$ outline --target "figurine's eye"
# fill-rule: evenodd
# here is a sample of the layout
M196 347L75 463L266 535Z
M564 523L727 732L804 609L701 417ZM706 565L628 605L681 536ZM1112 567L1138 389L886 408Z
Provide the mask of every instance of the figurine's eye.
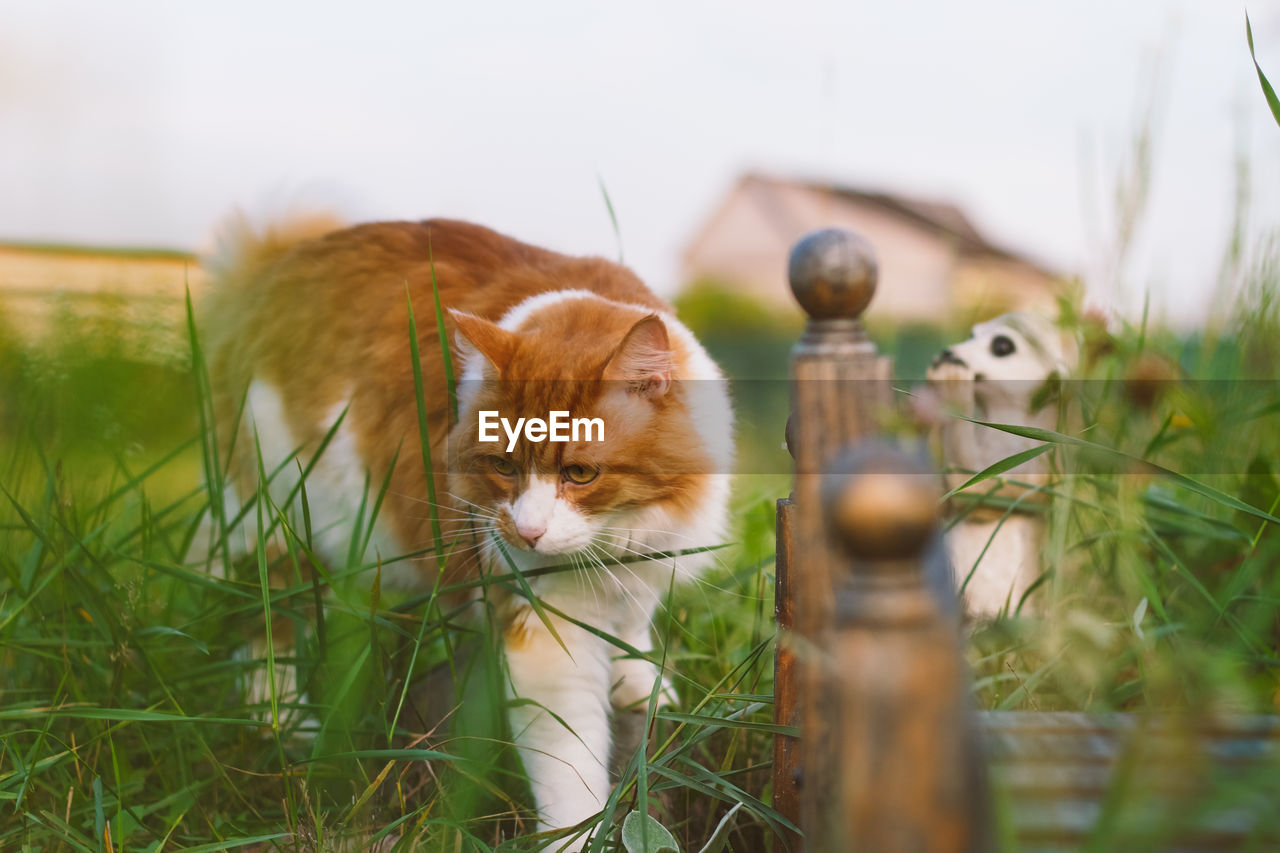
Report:
M589 483L595 479L598 475L598 471L581 465L567 465L562 470L562 476L567 480L575 484L582 485Z
M997 357L1005 357L1015 352L1016 348L1014 341L1006 335L998 335L992 339L990 346L990 352Z
M505 458L492 455L489 459L491 469L496 473L504 477L514 477L517 472L515 465Z

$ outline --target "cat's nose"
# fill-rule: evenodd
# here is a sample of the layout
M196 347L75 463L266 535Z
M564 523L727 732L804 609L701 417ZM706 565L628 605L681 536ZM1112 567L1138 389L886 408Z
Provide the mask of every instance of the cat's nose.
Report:
M519 524L517 527L517 533L531 548L535 547L538 540L545 534L546 530L545 524Z

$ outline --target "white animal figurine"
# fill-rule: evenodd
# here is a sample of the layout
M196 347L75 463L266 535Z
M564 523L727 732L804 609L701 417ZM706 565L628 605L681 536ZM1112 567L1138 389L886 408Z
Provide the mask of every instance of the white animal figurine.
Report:
M944 350L935 357L927 373L930 386L947 412L941 419L941 446L948 487L954 489L993 464L1036 446L1040 442L974 423L978 421L1053 429L1058 428L1057 384L1071 374L1079 354L1075 340L1042 316L1013 312L975 326L970 338ZM1044 498L1035 489L1048 483L1048 455L1041 455L1003 473L1003 484L995 494L1016 502L1011 512L1007 505L967 507L947 534L947 547L970 617L985 618L1017 611L1026 593L1046 569L1041 556L1045 530L1044 515L1034 511ZM984 496L997 482L989 480L975 484L969 493Z

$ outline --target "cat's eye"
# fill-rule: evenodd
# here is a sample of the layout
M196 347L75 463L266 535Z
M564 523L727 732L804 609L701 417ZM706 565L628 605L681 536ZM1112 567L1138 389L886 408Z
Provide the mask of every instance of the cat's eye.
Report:
M581 465L567 465L562 470L562 476L567 480L575 484L582 485L589 483L595 479L598 475L598 471Z
M494 472L504 477L515 477L517 470L515 465L503 457L494 456L489 458L490 466Z
M990 346L990 352L997 357L1004 357L1013 353L1016 348L1015 344L1012 339L1005 335L998 335L992 339Z

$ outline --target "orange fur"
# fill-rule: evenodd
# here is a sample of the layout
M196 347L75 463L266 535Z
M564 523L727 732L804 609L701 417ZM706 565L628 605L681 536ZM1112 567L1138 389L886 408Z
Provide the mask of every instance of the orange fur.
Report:
M476 225L447 220L369 224L314 236L309 223L256 238L240 233L238 259L227 263L203 310L203 333L213 380L213 401L223 452L233 443L230 429L251 379L260 377L278 389L304 461L316 450L329 426L324 415L349 400L346 424L354 431L372 483L381 483L400 448L382 513L407 551L429 547L432 541L426 477L418 448L418 425L408 337L407 298L413 299L438 496L454 490L467 500L487 505L517 488L481 467L491 445L474 445L475 423L463 424L446 453L450 424L445 392L446 379L434 315L433 276L439 290L451 351L459 353L458 328L491 361L502 361L501 378L521 381L486 388L483 407L526 414L571 408L575 416L603 416L610 427L605 445L521 444L517 451L522 472L556 470L564 459L614 469L587 486L565 485L578 504L590 511L664 500L681 507L695 501L699 489L695 473L712 469L688 421L661 417L665 409L682 405L678 392L656 402L652 418L634 424L634 401L610 392L608 382L589 389L572 381L622 377L612 359L629 335L651 350L669 343L653 312L670 310L627 269L603 259L570 257L528 245ZM537 327L517 336L494 325L506 312L531 295L576 287L635 308L602 302L557 305L537 316ZM242 421L230 468L243 494L253 494L258 476L253 440ZM679 364L689 355L673 338L671 362ZM452 581L475 567L459 564ZM428 573L436 563L427 559L419 564ZM445 512L446 523L462 514Z
M314 516L321 503L332 516L316 523L340 524L359 501L358 484L390 482L378 521L400 555L434 547L436 518L443 527L447 584L493 569L497 574L570 565L572 572L529 572L524 592L492 585L508 663L508 689L519 700L507 709L545 828L575 826L608 799L609 707L625 708L672 691L653 661L619 653L602 635L614 635L642 654L651 648L650 617L669 584L706 564L705 546L718 544L725 523L732 410L718 370L670 310L626 268L599 258L569 258L460 221L378 223L317 234L313 223L256 236L240 228L220 264L202 316L219 444L242 498L259 487L259 440L270 471L298 447L302 465L315 457L339 410L346 416L307 484ZM481 442L477 413L490 410L512 420L560 412L604 422L604 437L569 441ZM414 305L437 506L432 506L421 454L407 303ZM459 423L452 423L432 282L445 309L444 328L459 380ZM599 631L556 617L556 629L531 615L528 592ZM318 547L324 560L343 560L341 532ZM433 583L439 560L415 560L424 586ZM581 834L565 848L578 851L586 841ZM653 556L676 550L694 551L676 558ZM249 411L237 426L237 415L247 399Z

